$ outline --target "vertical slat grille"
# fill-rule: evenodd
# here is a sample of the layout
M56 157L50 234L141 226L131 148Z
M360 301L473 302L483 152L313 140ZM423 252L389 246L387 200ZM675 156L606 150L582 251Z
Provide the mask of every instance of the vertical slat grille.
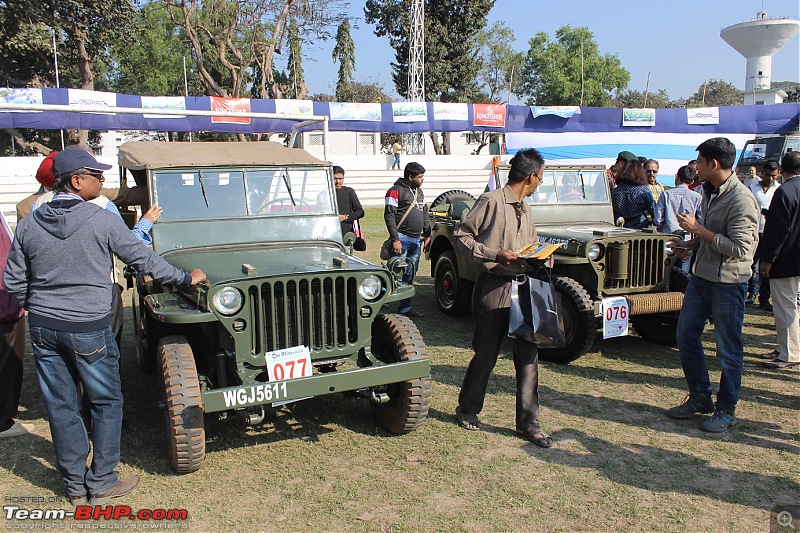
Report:
M259 303L260 312L255 312L252 318L256 319L263 337L264 351L272 351L298 345L307 345L314 351L332 350L343 347L358 340L357 317L356 279L342 276L262 283L260 290L253 290L251 295L254 306Z
M628 240L629 250L627 269L628 275L627 279L613 279L609 277L605 277L604 288L608 289L639 288L655 287L664 280L665 272L665 258L662 244L660 239L645 238ZM612 249L608 247L609 253L612 253ZM608 261L614 261L609 256Z

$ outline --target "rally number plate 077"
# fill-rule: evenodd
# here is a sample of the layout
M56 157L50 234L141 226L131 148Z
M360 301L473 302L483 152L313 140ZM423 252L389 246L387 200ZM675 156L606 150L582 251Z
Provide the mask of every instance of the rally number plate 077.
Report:
M268 372L271 382L284 382L287 380L311 376L313 372L311 361L309 348L305 346L298 346L265 353L265 356ZM278 407L276 406L300 400L286 400L273 402L273 406ZM285 391L286 383L281 383Z

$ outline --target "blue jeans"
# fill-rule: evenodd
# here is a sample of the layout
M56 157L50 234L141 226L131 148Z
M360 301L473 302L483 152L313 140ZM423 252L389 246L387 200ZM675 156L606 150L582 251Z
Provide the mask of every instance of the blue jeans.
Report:
M691 396L695 398L710 398L712 394L707 362L701 340L702 333L709 317L713 315L717 355L722 371L716 405L717 409L733 412L739 399L743 366L743 345L741 337L745 310L745 297L748 283L725 284L708 281L693 275L687 287L677 327L677 343L680 353L681 361Z
M399 170L401 166L400 159L400 154L398 153L399 154L394 154L394 160L392 165L392 169L394 170L396 165L397 170Z
M119 463L123 403L119 371L119 353L111 327L84 333L72 333L40 327L30 327L30 336L40 384L50 425L58 469L61 473L68 495L75 496L105 492L118 483L118 475L114 470ZM83 393L89 404L92 418L93 459L89 470L86 466L89 449L89 441L78 403L78 383L83 386Z
M406 259L408 267L403 277L403 282L412 285L418 268L422 246L422 238L409 236L402 233L397 233L402 246L402 253L406 253ZM400 300L398 312L402 314L407 312L412 309L411 298Z

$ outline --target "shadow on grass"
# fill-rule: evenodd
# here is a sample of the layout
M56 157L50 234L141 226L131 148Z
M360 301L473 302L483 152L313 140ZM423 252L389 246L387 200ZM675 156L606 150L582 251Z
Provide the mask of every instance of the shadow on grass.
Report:
M666 493L673 492L699 496L757 508L770 509L777 503L794 503L800 491L800 485L789 477L764 475L758 473L738 471L712 466L702 459L686 453L638 444L631 444L621 447L578 430L562 430L552 434L557 444L554 448L542 450L531 444L524 446L536 459L573 468L586 468L594 470L612 482L631 486L649 491ZM773 496L762 504L755 503L747 487L755 487ZM577 453L559 448L559 443L563 445L568 441L577 441L587 452Z
M796 441L796 436L791 433L783 431L780 425L769 422L739 418L739 425L732 431L720 436L701 432L697 426L697 419L685 420L672 420L665 415L664 411L668 406L661 407L618 399L558 391L541 385L539 389L542 406L571 415L596 420L602 420L670 433L681 432L689 432L693 437L711 440L748 438L747 444L757 447L787 451L796 454L800 454L800 447L786 442L776 442L769 439L779 439L783 441ZM515 381L514 377L492 374L486 394L508 393L513 396L515 392ZM446 365L433 366L437 376L458 376L457 369ZM461 381L451 380L449 384L457 387L461 386ZM569 369L573 367L558 367L553 364L554 368ZM676 396L675 405L682 399ZM797 403L793 398L793 406ZM689 423L694 427L688 428Z
M0 468L28 482L32 485L51 491L56 495L65 496L61 475L53 465L55 458L52 442L46 439L33 434L18 436L2 440L4 445L0 454ZM30 494L11 494L7 490L5 496L30 496ZM41 419L38 423L42 423Z

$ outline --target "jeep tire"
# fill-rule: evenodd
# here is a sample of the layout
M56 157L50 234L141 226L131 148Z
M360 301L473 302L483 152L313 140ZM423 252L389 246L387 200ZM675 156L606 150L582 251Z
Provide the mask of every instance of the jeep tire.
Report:
M679 311L645 315L635 315L630 317L631 324L642 339L652 343L669 346L676 346L676 336ZM676 267L672 267L670 274L670 291L685 293L690 278L689 274Z
M564 347L554 348L543 348L538 351L540 359L560 364L566 364L577 359L588 351L594 341L597 327L597 321L594 315L593 301L588 293L577 281L565 276L559 276L552 279L556 289L560 295L566 341Z
M440 255L436 262L434 270L434 287L437 303L442 312L451 316L461 316L470 313L472 292L474 284L464 279L459 277L458 265L455 252L451 250L447 250Z
M166 426L170 449L170 460L173 470L179 474L191 473L199 469L205 457L205 433L201 391L193 353L186 337L174 335L162 338L158 346L163 376L166 408Z
M429 211L442 204L449 203L453 203L457 201L474 201L476 198L471 194L462 190L451 190L440 194L434 199L429 208Z
M389 397L388 403L371 402L371 408L379 424L392 434L405 434L415 429L426 419L431 403L431 379L430 375L374 388L376 394L386 393ZM426 359L427 351L422 337L414 323L407 317L396 314L377 315L372 325L372 354L379 360L388 364Z

